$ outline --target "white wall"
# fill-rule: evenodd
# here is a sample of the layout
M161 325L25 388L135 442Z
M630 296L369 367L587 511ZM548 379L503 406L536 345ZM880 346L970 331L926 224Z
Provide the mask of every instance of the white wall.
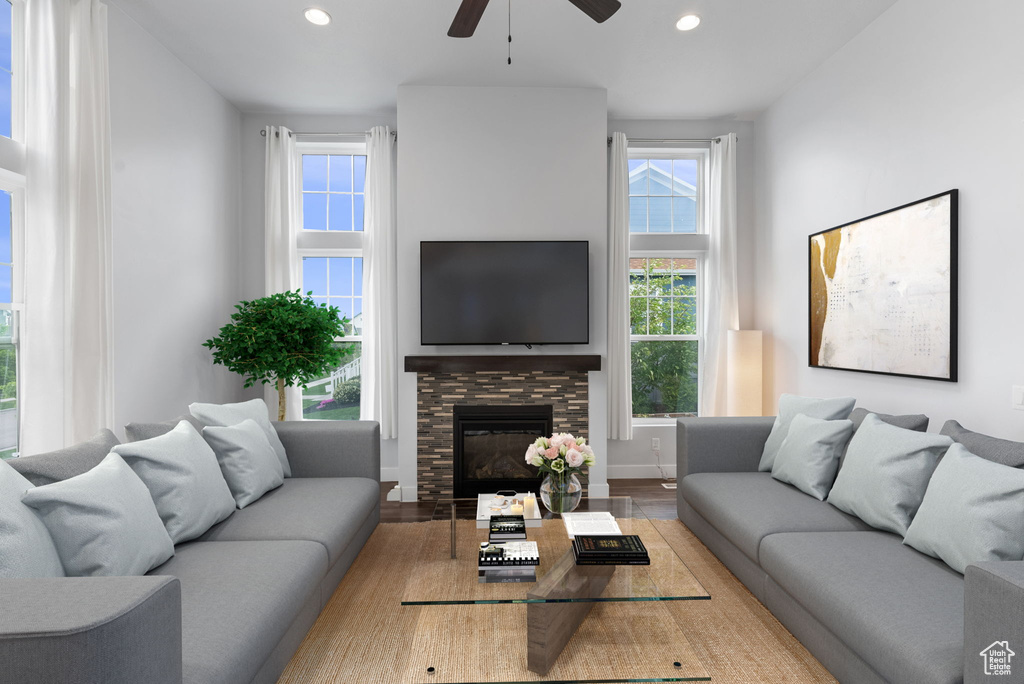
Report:
M850 394L868 408L888 412L925 412L935 432L947 418L956 418L969 428L1011 439L1024 439L1024 412L1010 410L1011 384L1024 384L1024 323L1017 283L1024 243L1021 219L1024 214L1024 88L1022 84L1024 4L1002 0L979 0L967 6L955 0L901 0L773 106L757 121L759 230L757 324L767 330L766 353L775 352L765 383L767 400L785 392L822 396ZM807 330L807 235L952 188L960 189L959 382L955 384L807 368Z
M609 120L607 132L622 132L629 138L662 139L710 139L730 132L737 133L737 211L739 246L738 257L739 262L738 275L740 322L741 328L754 328L756 240L755 191L755 134L753 121L721 120L683 120L669 121L647 120ZM608 478L658 478L663 476L676 477L676 429L674 419L660 424L634 425L633 440L609 440L608 445ZM652 437L660 440L660 469L658 465L659 456L652 449Z
M109 6L110 91L112 128L114 405L115 429L120 433L125 423L137 420L166 420L183 414L191 401L234 401L240 396L241 378L212 363L209 351L200 345L226 323L239 294L239 219L240 113L115 6Z
M468 239L584 239L590 242L591 286L591 344L536 348L532 354L606 353L607 251L606 223L607 129L606 91L597 89L564 88L485 88L401 86L398 91L399 356L429 354L475 354L520 353L507 348L453 347L424 347L419 344L419 242L423 240ZM400 405L399 469L404 499L414 498L416 471L416 374L402 372L399 383ZM590 374L590 440L597 454L606 454L606 376L603 371ZM591 494L606 494L606 461L602 457L591 471Z

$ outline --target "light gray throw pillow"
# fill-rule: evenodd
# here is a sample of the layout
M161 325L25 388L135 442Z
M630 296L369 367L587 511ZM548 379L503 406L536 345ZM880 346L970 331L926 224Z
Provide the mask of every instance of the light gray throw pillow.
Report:
M284 477L291 477L291 471L284 446L269 419L268 408L263 399L255 399L246 402L223 404L192 403L189 407L190 414L206 426L230 426L235 425L247 419L252 419L260 426L281 463Z
M115 446L112 451L120 455L149 489L158 512L171 539L176 544L198 537L215 524L229 517L235 511L235 501L221 472L216 455L204 439L188 421L182 420L170 431L158 437Z
M62 481L28 490L23 496L23 502L37 511L52 537L65 570L68 576L115 576L142 575L174 556L173 544L160 518L148 489L118 454L111 453L90 471Z
M1023 560L1024 553L1024 471L979 457L969 452L963 445L956 443L951 446L935 469L920 507L909 527L903 543L943 561L957 572L964 573L968 564L987 561Z
M899 428L889 424L874 414L868 414L850 441L844 462L827 501L837 508L859 518L873 527L904 536L925 495L928 483L940 459L953 442L949 437Z
M917 414L895 415L871 411L857 406L848 417L854 424L854 437L868 414L874 414L885 423L902 428L919 432L926 432L930 421L927 415ZM839 466L841 471L850 444L841 456Z
M50 533L34 511L22 503L22 495L35 486L5 462L0 459L0 578L17 578L64 577L65 573Z
M819 500L824 500L835 478L839 457L853 430L853 423L848 420L825 420L798 414L791 421L787 435L780 446L774 462L771 474L773 478L790 484Z
M283 484L283 471L279 460L260 426L253 419L247 419L236 425L230 426L208 426L203 429L203 436L212 447L215 453L225 479L239 510L259 499L267 492Z
M771 472L775 457L788 432L790 424L796 415L801 414L811 417L826 420L842 420L848 418L855 403L855 398L837 398L823 399L784 394L780 396L778 414L765 444L758 470L764 472Z

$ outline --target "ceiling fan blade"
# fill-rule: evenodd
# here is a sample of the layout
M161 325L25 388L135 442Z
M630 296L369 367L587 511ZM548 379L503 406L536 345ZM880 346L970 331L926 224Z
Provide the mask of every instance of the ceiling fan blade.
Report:
M602 23L616 13L621 7L619 0L569 0L573 4L589 16L598 23Z
M471 37L475 31L484 11L488 4L489 0L463 0L459 8L448 32L448 36L453 37Z

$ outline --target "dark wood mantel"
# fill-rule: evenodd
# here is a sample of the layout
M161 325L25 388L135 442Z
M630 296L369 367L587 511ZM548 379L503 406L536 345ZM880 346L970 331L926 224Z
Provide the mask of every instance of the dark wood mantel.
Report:
M501 356L483 355L449 355L405 356L405 372L442 373L484 371L496 372L505 371L601 371L601 355L577 354L579 355L505 355Z

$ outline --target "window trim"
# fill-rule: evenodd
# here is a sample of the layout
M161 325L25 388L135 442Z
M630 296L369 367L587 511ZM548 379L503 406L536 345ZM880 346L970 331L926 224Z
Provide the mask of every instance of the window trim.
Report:
M707 220L707 210L709 199L710 151L709 147L657 147L627 148L627 159L696 159L698 163L698 178L700 182L697 194L697 226L701 229L694 233L666 233L630 232L630 245L629 258L684 258L696 260L697 290L696 303L697 333L693 335L629 335L630 345L635 341L696 341L698 345L697 394L697 414L702 414L702 396L704 365L704 341L705 299L707 290L706 259L709 243ZM631 420L634 427L641 426L670 425L675 423L676 419L657 416L641 417L633 416Z

